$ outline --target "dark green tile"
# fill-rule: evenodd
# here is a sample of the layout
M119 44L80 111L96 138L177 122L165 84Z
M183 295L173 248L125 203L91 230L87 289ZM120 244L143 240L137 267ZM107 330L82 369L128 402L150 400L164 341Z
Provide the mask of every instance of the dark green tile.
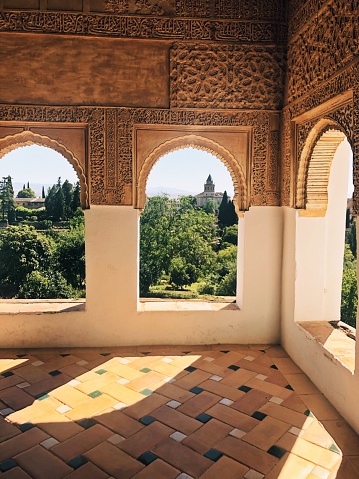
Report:
M98 369L100 370L95 371L96 374L101 375L106 373L107 371L103 369Z
M87 395L90 396L92 398L96 398L102 395L103 393L100 391L96 390L92 392Z
M217 462L223 455L224 454L216 449L212 448L211 447L203 456L215 462Z
M246 393L250 391L253 388L246 386L242 385L244 386L239 387L238 390L239 390Z
M139 392L145 396L148 396L152 394L153 392L153 391L149 389L145 389Z
M137 458L137 460L146 466L150 464L157 459L157 456L151 452L150 451L146 451Z
M80 455L78 455L69 461L67 464L75 470L79 468L83 465L87 463L88 461L84 456Z
M274 446L276 445L273 446L267 450L267 453L271 454L271 455L280 459L284 456L287 451L284 449L278 446Z
M142 368L140 371L140 372L145 373L147 373L153 371L149 368Z

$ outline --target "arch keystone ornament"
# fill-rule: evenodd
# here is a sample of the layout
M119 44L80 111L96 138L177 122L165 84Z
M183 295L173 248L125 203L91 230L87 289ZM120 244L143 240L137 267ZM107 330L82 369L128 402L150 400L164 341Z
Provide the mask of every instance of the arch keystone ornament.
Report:
M339 145L345 140L346 136L341 127L336 123L330 120L322 119L313 127L308 136L301 155L299 164L296 194L296 207L303 210L300 214L303 216L325 216L328 202L328 187L331 165L335 154Z
M153 167L161 157L173 151L192 147L192 148L205 151L213 155L221 161L227 168L233 181L234 191L234 196L233 201L237 215L241 217L241 213L249 208L248 191L245 175L241 166L232 153L218 143L210 139L194 134L187 135L171 139L157 146L147 157L142 165L134 182L135 188L134 196L135 200L135 208L143 209L146 202L146 187L148 177Z
M81 190L81 206L84 210L89 208L89 199L87 178L83 169L79 161L71 151L66 146L47 136L36 134L29 130L25 130L14 135L9 135L3 138L0 138L0 159L8 153L20 147L34 145L34 144L40 146L47 147L61 154L71 165L74 169L79 179Z

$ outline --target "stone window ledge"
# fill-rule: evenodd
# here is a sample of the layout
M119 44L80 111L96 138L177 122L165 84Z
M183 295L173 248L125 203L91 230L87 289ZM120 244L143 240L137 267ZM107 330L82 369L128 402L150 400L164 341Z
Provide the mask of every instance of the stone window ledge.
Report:
M310 321L308 322L297 322L298 326L312 339L323 346L325 350L329 355L337 360L353 373L355 369L355 348L356 342L353 336L354 329L342 322L334 323L323 321Z
M235 302L221 301L223 302L213 301L187 300L157 300L159 299L151 300L146 299L147 300L141 299L137 310L141 312L158 311L218 311L229 310L234 311L239 309Z
M6 300L0 300L0 315L34 314L51 313L57 313L79 311L85 311L86 301L85 299L63 299L59 300L25 299L10 299Z

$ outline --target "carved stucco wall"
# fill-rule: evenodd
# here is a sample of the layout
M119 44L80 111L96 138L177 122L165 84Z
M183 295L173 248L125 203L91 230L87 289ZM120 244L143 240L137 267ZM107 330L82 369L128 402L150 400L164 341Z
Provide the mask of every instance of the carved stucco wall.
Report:
M286 2L282 0L201 0L140 1L110 0L97 1L1 0L0 5L0 41L5 62L12 64L13 91L0 96L0 121L11 122L86 123L89 134L89 178L90 202L94 204L133 205L133 132L136 124L192 126L242 126L253 128L251 181L248 185L246 205L280 205L279 140L279 113L283 103L286 41ZM138 94L135 80L131 91L128 74L122 69L115 77L116 65L101 64L97 54L90 69L87 45L91 45L92 51L108 50L107 40L123 65L126 53L145 45L154 68L145 70L143 57L137 56L133 68L134 75L143 80L143 72L148 73L149 82L167 78L169 92L163 85L159 87L160 95L156 101L153 90L142 80L143 94ZM26 33L26 43L34 48L39 62L44 62L41 75L50 76L44 80L34 68L30 76L32 83L22 74L23 48L13 48L11 35L16 38L16 33ZM99 76L106 82L111 74L117 86L111 97L106 97L107 87L93 92L94 85L103 83ZM55 75L58 59L64 55L66 81L62 82ZM168 57L169 71L155 67L157 52L164 66ZM82 84L71 90L71 77L81 78ZM74 56L65 42L70 42L81 53ZM45 43L52 55L43 53ZM33 88L43 82L43 91ZM6 84L6 69L1 81ZM81 68L81 62L86 62L86 68Z
M358 37L358 22L359 2L355 0L350 1L336 0L308 0L304 2L292 0L289 9L287 79L287 86L285 98L286 104L283 110L281 147L282 155L282 204L303 207L302 202L297 203L296 199L303 184L303 172L299 166L304 146L309 136L315 129L317 125L333 122L338 130L344 133L352 147L354 160L353 172L354 182L354 210L358 213L359 175L359 125L358 96L359 92ZM318 137L326 130L323 125L323 130L318 132ZM308 149L307 155L312 154Z

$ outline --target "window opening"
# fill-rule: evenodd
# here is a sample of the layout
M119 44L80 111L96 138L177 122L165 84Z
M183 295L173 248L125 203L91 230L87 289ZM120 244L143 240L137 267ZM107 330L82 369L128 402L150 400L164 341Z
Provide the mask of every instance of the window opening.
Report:
M5 299L14 298L39 299L85 298L85 258L84 217L81 206L80 195L80 184L75 171L68 161L61 154L47 147L36 145L17 147L5 155L0 160L0 203L1 207L0 230L0 298Z
M140 219L140 298L183 299L193 299L234 302L236 296L237 276L237 256L238 220L233 203L233 182L225 165L213 155L205 151L192 148L182 148L165 155L153 166L147 181L147 201Z

